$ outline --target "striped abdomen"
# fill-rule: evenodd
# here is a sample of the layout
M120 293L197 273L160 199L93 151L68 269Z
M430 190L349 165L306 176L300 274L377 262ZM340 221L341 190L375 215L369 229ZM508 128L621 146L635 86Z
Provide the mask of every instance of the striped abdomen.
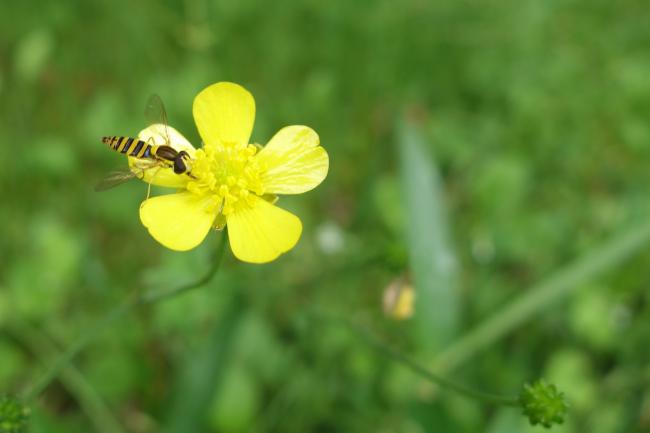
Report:
M102 142L107 145L112 149L126 155L139 158L153 158L152 150L152 146L141 140L134 138L119 136L111 136L109 137L102 137Z

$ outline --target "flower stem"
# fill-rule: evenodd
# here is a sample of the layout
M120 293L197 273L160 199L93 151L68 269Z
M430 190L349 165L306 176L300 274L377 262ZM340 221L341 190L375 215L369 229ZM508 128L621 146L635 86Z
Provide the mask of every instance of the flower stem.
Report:
M212 265L206 274L197 281L169 289L147 292L140 297L140 304L152 304L175 296L181 293L203 286L213 279L218 271L226 249L227 241L227 233L225 230L221 237L218 245L215 251L212 261Z
M113 414L105 401L83 375L72 365L66 365L59 374L61 384L76 400L80 407L86 414L95 427L95 431L102 433L127 433ZM12 327L10 331L20 340L26 344L31 352L42 362L46 365L47 361L60 351L55 343L46 333L27 322L22 322Z
M194 282L167 289L147 292L130 296L124 301L100 319L83 334L66 350L58 358L35 384L30 387L24 394L24 401L31 401L43 392L48 386L75 357L108 326L136 306L156 303L171 298L180 294L200 287L208 283L216 274L220 267L224 254L227 241L227 233L224 231L219 241L211 266L204 276Z
M374 335L360 325L356 324L349 320L345 320L349 327L360 339L378 352L390 359L410 369L418 375L439 386L454 391L467 397L471 398L492 404L510 406L518 406L519 402L518 397L512 397L493 394L473 389L436 374L430 371L406 355L402 352L387 345Z
M119 305L114 309L110 311L93 325L83 334L69 347L64 351L36 383L24 393L23 400L29 402L38 396L60 373L84 347L109 325L124 314L134 305L131 300L129 300Z
M519 327L525 322L534 318L536 314L558 302L573 292L579 290L598 276L612 269L647 248L650 243L650 222L646 221L622 232L608 241L594 248L571 264L553 273L543 281L524 291L520 296L497 311L463 336L438 355L433 365L437 371L450 371L473 357L482 350L492 345L509 332Z

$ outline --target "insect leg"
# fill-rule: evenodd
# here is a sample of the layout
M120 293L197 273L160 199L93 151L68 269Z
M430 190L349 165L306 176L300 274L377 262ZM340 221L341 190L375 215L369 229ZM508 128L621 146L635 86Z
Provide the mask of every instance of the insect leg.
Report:
M158 166L155 170L151 177L149 183L148 181L148 185L147 194L145 200L148 200L150 197L151 188L151 184L153 180L158 173L158 172L162 167L163 166Z

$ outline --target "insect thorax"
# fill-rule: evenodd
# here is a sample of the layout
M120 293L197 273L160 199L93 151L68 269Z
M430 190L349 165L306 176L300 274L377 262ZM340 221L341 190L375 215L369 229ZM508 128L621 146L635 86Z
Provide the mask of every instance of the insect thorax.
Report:
M153 154L157 157L164 160L172 162L177 158L178 152L173 148L169 146L165 145L157 146L153 148Z

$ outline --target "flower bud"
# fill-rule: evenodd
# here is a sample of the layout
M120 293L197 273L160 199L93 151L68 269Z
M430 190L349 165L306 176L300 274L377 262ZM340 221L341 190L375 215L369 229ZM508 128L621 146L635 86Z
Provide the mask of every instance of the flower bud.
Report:
M528 418L531 425L535 425L539 424L544 427L549 428L556 424L562 424L568 408L564 394L558 391L555 385L546 383L542 378L532 384L525 384L522 392L519 397L520 404L523 410L524 415Z
M399 277L391 282L384 291L383 298L383 304L384 312L387 316L397 320L406 320L413 316L415 308L415 291L412 285L403 277Z
M26 429L29 412L30 411L15 399L8 397L0 397L0 433L23 433Z

